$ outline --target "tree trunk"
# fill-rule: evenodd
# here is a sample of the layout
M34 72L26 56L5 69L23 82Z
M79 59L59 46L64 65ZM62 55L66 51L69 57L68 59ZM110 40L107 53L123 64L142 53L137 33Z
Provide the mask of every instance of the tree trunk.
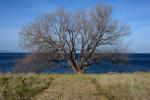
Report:
M72 68L75 73L77 71L75 66L70 59L69 61L68 59L68 63Z
M84 74L85 73L81 71L77 71L77 74L80 75Z
M82 67L78 67L70 60L68 60L68 64L72 67L73 70L76 74L81 75L85 72L84 71L83 69L79 69Z
M79 76L80 75L84 74L84 70L80 69L76 70L76 72ZM80 68L80 67L79 66L79 68Z

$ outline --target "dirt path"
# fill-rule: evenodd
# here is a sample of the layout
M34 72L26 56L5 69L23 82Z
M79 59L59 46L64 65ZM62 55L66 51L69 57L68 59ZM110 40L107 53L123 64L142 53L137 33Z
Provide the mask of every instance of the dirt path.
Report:
M36 100L98 100L101 98L97 95L97 91L95 86L92 81L92 78L87 77L83 78L77 77L63 77L65 76L61 77L55 78L53 83L52 84L47 90L40 94L36 96Z

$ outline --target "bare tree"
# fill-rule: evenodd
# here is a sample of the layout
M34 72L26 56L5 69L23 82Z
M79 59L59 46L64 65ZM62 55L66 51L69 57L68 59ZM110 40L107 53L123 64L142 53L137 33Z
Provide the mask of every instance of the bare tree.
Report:
M107 6L97 6L95 7L89 11L84 10L74 11L68 11L62 8L57 9L57 10L38 19L34 22L32 23L28 26L24 27L20 34L23 42L23 46L33 51L37 51L40 53L45 53L52 58L47 61L66 61L72 68L75 72L79 73L79 74L84 72L85 68L95 63L100 62L105 57L109 55L112 49L114 55L113 45L117 45L117 44L122 37L128 34L129 34L129 27L126 25L122 25L117 22L117 20L114 20L111 15L112 11L112 8ZM108 54L106 48L110 48Z

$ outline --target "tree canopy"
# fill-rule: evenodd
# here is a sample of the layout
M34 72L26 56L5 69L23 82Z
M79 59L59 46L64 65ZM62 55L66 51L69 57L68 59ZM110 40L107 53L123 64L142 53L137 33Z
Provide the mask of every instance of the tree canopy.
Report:
M46 60L50 62L53 62L66 61L74 71L80 73L84 72L85 68L95 63L99 62L105 58L107 57L112 59L113 60L118 57L122 49L118 49L122 47L120 46L116 48L116 45L121 43L119 42L122 38L130 33L129 28L129 26L120 24L117 20L112 18L112 7L106 6L96 6L90 10L69 11L63 8L59 8L56 10L37 19L32 23L28 26L24 27L20 33L23 47L25 47L29 49L33 52L43 53L47 56L48 56Z

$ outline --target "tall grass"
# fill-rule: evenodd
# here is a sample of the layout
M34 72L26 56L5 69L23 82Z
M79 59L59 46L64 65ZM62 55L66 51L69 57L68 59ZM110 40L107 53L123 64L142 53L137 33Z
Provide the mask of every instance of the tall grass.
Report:
M49 78L38 75L32 74L8 74L4 75L0 75L0 100L29 100L33 98L31 97L33 97L45 89L47 89L51 83L53 79L54 78L49 77Z
M136 74L120 74L108 75L104 75L96 76L95 79L94 83L97 89L99 95L103 96L107 100L150 100L150 74L146 73L140 73Z
M150 100L150 73L145 73L119 74L115 73L117 74L108 74L78 75L72 75L44 74L38 74L40 75L34 74L1 74L0 77L0 100Z

